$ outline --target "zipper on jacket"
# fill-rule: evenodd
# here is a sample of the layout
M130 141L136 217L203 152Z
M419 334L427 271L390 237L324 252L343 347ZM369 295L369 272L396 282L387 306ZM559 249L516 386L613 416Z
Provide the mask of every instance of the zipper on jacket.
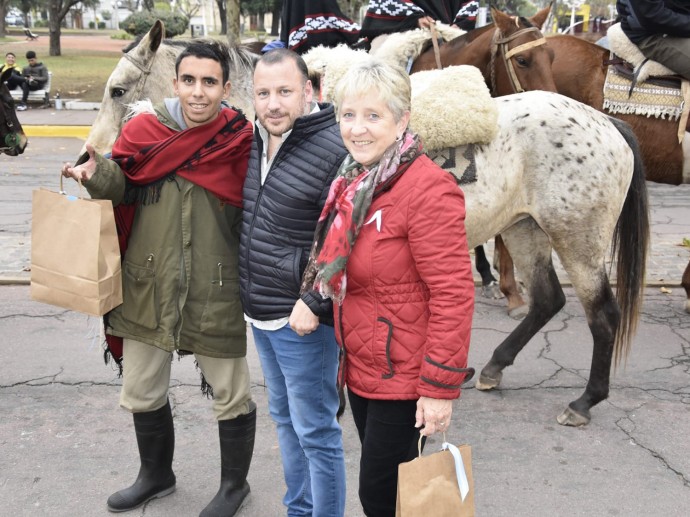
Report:
M211 283L214 284L218 284L219 288L223 286L222 274L222 270L223 266L221 262L220 261L217 265L218 269L218 280L212 280Z
M251 275L251 270L250 253L252 237L258 210L263 193L264 186L261 182L261 170L259 170L259 192L255 202L254 209L252 215L252 220L247 238L246 253L247 275L247 290L248 296L250 296L252 283ZM251 309L249 306L244 310L249 314Z

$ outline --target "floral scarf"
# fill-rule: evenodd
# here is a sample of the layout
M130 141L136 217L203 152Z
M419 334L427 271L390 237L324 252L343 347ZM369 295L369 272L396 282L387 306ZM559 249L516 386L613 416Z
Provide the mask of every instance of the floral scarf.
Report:
M374 196L398 179L413 160L423 152L417 134L406 131L401 139L393 143L384 153L379 163L370 169L365 168L348 155L342 164L330 188L328 196L315 230L315 238L310 254L309 264L305 273L301 291L314 290L340 304L344 299L347 284L346 269L347 262Z

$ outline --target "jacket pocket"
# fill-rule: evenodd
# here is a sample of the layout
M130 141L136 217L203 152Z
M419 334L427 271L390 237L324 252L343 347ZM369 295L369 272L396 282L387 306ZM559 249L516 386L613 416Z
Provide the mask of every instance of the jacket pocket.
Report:
M301 248L297 248L294 253L293 262L293 278L298 290L301 288L302 278L302 257L303 253Z
M156 281L155 270L153 266L153 255L149 255L147 266L141 266L125 261L124 266L125 286L123 296L122 315L125 319L145 328L154 330L158 328L160 317L160 310L156 295Z
M235 334L239 331L243 333L245 328L240 300L239 283L235 274L231 276L222 263L218 261L214 277L210 282L207 298L200 322L200 331L205 334L215 336L229 336Z
M375 348L374 352L377 364L384 364L384 371L381 376L384 379L388 379L392 378L394 374L393 365L390 356L390 347L394 328L392 322L387 319L382 317L377 317L377 336L375 340Z

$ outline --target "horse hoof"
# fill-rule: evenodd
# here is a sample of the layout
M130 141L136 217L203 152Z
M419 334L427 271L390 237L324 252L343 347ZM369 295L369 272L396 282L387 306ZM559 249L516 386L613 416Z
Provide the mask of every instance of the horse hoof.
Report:
M529 307L527 304L523 304L508 311L508 315L513 319L517 320L521 320L527 315L529 311Z
M498 387L501 381L502 377L502 373L500 371L495 378L493 378L483 374L480 375L475 384L476 389L483 391L488 391Z
M503 295L500 290L499 285L495 280L489 284L481 287L481 293L484 298L493 299L499 299L503 297Z
M557 418L558 423L565 426L580 427L588 424L591 418L589 416L583 415L574 411L568 406L565 411L560 415Z

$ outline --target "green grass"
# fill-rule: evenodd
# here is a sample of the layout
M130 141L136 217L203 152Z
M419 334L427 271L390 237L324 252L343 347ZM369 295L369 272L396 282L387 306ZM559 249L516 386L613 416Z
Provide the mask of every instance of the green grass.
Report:
M78 49L62 49L62 56L44 56L40 59L52 73L51 98L59 91L62 99L79 99L86 102L101 102L107 80L121 57L120 55L110 52L101 52Z

